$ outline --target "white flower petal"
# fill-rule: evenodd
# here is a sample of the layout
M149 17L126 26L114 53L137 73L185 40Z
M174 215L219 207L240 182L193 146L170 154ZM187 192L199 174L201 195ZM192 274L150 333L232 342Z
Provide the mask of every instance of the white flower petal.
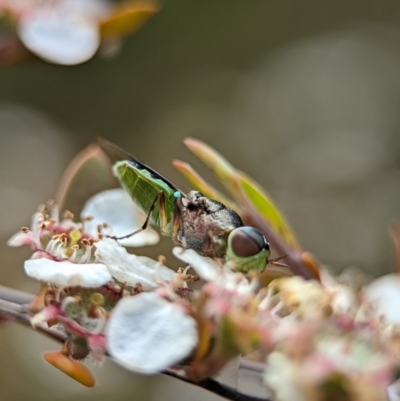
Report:
M38 228L41 224L43 220L43 216L42 213L37 212L32 215L31 221L31 228L28 232L24 232L21 230L15 234L7 241L7 245L13 247L18 247L24 245L30 245L34 243L36 238L37 241L39 236L38 233Z
M186 314L181 306L167 301L154 293L142 293L138 295L122 299L113 311L106 329L106 333L108 344L108 350L113 358L120 364L130 370L146 374L153 374L161 371L179 362L190 354L197 343L198 339L196 323L194 319Z
M33 232L37 232L38 230L38 229L43 221L43 214L40 212L35 212L32 216L31 221L31 225L30 230Z
M290 359L282 353L276 351L269 354L267 358L267 366L264 372L263 380L268 390L270 390L275 399L282 401L290 401L294 400L299 401L307 401L307 385L310 386L307 382L303 383L299 383L299 370L297 365Z
M213 259L199 255L198 253L191 249L184 249L180 247L173 247L173 254L179 259L186 263L191 265L196 272L203 280L210 281L214 281L221 275L222 271L221 267Z
M18 34L22 42L28 49L42 58L51 62L64 65L73 65L85 62L94 56L99 46L100 42L100 35L97 23L96 21L88 18L84 18L73 10L66 7L49 7L39 7L32 12L25 18L20 21L18 28Z
M356 294L354 290L348 286L343 284L340 284L335 277L334 277L325 269L320 269L320 281L324 289L329 293L332 298L330 304L333 309L335 313L344 314L350 314L358 308L358 302Z
M158 282L170 281L174 279L176 272L166 266L155 260L145 256L137 256L138 260L145 266L146 266L148 270L152 272L152 273L156 278Z
M400 401L400 380L397 380L388 386L387 393L389 401Z
M90 198L84 206L81 214L83 222L85 216L92 216L93 220L85 222L85 229L91 236L97 236L97 225L106 223L112 228L112 235L119 236L127 235L142 226L146 218L145 214L136 206L128 194L124 189L114 189L101 192ZM131 237L119 241L122 246L139 246L152 245L158 243L159 239L159 234L149 226L145 230Z
M176 273L172 270L148 258L138 257L129 253L114 240L106 238L96 243L96 256L106 265L113 277L123 283L133 286L139 283L147 290L157 288L162 281L168 281L172 280Z
M38 280L64 286L78 286L92 288L101 286L112 280L112 278L106 266L102 264L77 264L66 261L59 262L44 258L39 259L27 260L24 264L24 268L27 275Z
M388 322L396 324L400 324L400 310L398 306L400 303L400 274L388 274L376 280L364 289L364 294L367 300L376 303L378 313L384 315Z
M12 236L7 242L7 245L13 247L18 247L24 245L28 245L32 243L32 235L29 233L24 233L21 231Z
M256 281L250 282L245 275L239 272L234 272L229 266L229 262L222 266L212 259L207 257L203 257L193 250L189 249L185 249L178 247L173 247L173 254L178 258L191 265L201 279L212 282L223 288L237 292L242 295L254 292L258 285Z

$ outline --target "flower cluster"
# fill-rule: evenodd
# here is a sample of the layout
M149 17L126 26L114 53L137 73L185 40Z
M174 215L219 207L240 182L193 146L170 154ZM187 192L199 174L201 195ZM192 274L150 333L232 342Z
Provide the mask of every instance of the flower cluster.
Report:
M299 277L284 277L272 280L267 286L262 286L258 276L247 277L212 259L202 257L192 250L173 248L174 255L188 266L175 272L164 265L164 259L155 260L130 254L110 236L121 229L110 212L110 203L117 202L126 220L128 209L138 225L142 218L121 189L101 193L87 202L79 224L68 211L60 220L57 205L53 202L33 215L31 228L24 228L9 240L9 246L30 245L33 250L32 258L25 262L25 271L29 276L42 282L41 292L31 306L33 311L32 325L58 325L68 336L61 351L45 353L44 359L85 385L94 386L94 380L89 370L78 362L89 355L98 364L106 352L127 369L151 375L176 365L186 366L188 375L194 380L217 375L231 359L244 354L265 363L264 383L273 399L283 401L293 399L322 400L334 393L352 400L379 400L384 397L399 359L398 325L385 315L384 305L373 302L383 290L376 282L363 292L336 281L325 272L320 273L322 282L306 281ZM158 237L151 231L141 233L143 243L152 243ZM189 288L188 282L202 278L204 284L195 290ZM188 274L189 267L194 269L197 276Z
M94 380L87 368L75 361L83 360L90 354L95 363L99 363L106 352L106 327L112 333L115 319L119 325L118 311L124 311L122 299L130 299L132 294L138 307L142 301L139 294L156 289L163 285L166 289L165 305L171 315L168 320L179 319L174 326L176 330L180 330L179 320L185 323L186 309L167 301L171 296L186 299L189 293L186 282L197 278L188 274L182 269L176 272L165 266L162 258L156 261L146 257L139 257L130 254L111 237L123 232L125 225L130 223L134 226L142 223L145 217L132 203L125 191L119 189L105 191L91 198L83 208L80 222L74 221L74 216L69 212L63 212L64 218L60 218L57 203L51 202L46 206L42 205L32 218L31 228L24 227L7 242L11 246L29 245L33 251L31 258L25 262L24 267L27 275L41 282L41 291L30 306L32 312L36 313L31 320L33 327L41 324L58 325L69 336L62 350L56 353L51 352L45 355L46 360L76 379L86 385L94 385ZM150 229L124 241L128 245L138 245L151 244L158 241L158 234ZM188 344L182 351L193 348L196 336L195 325L191 318L187 317L191 331ZM172 354L172 359L167 365L181 359ZM111 225L105 221L113 223L113 214L118 221ZM110 204L118 207L110 212ZM134 310L128 306L130 313ZM160 307L154 311L159 313Z
M34 253L24 266L27 275L41 282L41 290L31 305L33 327L53 326L66 335L66 341L60 351L46 353L43 359L86 386L94 386L94 376L80 361L90 356L98 365L106 353L127 369L145 374L153 374L168 369L183 369L189 379L195 381L218 376L233 358L247 358L262 367L262 385L266 395L275 401L316 401L343 399L354 401L379 401L389 396L390 401L399 401L400 385L396 376L400 362L400 315L397 307L400 291L400 278L394 274L379 279L369 285L361 284L358 276L347 274L336 279L323 270L318 272L319 279L309 280L288 274L287 270L242 273L234 270L230 262L201 256L193 250L174 247L173 253L184 265L176 271L168 268L162 255L156 260L128 253L124 246L152 245L158 241L158 234L149 227L130 238L125 235L143 224L146 217L134 205L123 189L100 192L85 204L78 223L69 211L60 218L58 206L53 202L41 207L33 216L30 228L25 227L8 241L11 246L29 245Z

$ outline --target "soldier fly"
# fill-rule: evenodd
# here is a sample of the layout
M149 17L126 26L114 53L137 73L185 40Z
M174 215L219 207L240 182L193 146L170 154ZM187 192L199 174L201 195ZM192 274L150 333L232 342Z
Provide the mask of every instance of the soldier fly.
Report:
M162 235L170 236L175 244L184 248L192 249L203 256L223 258L234 262L235 270L246 272L253 270L262 272L268 263L285 266L277 262L283 257L272 260L268 260L270 253L269 243L262 233L251 227L245 226L237 213L220 202L208 198L198 191L190 191L187 195L163 176L122 149L103 138L99 138L100 145L114 163L113 172L135 203L147 216L143 226L137 230L125 236L115 239L124 239L145 229L150 221L159 227Z

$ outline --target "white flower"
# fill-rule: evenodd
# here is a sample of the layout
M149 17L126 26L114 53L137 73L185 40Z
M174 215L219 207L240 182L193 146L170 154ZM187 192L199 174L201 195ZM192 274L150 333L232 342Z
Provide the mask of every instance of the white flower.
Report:
M106 14L110 9L109 5L103 0L61 0L56 2L50 1L32 2L28 11L20 16L17 26L18 35L25 46L35 54L46 60L57 64L68 65L74 65L82 63L93 57L100 45L100 36L98 19Z
M22 19L18 25L18 35L25 46L33 53L50 62L65 65L74 65L82 63L88 60L94 56L100 44L100 35L96 21L86 18L79 18L75 10L64 7L42 7L37 9L26 18Z
M380 401L384 399L384 395L393 370L393 361L390 354L378 343L368 330L357 332L335 326L333 321L325 323L321 321L318 329L307 323L298 331L293 325L292 336L280 342L276 348L280 351L275 351L268 355L266 368L264 374L264 382L274 395L273 399L281 401L298 400L308 401L325 399L331 395L332 388L328 384L336 383L337 388L343 390L342 399L370 401Z
M149 290L157 288L161 283L173 280L177 273L160 263L146 257L140 257L128 253L125 248L119 246L117 242L108 238L106 238L96 243L96 255L107 267L114 278L123 283L133 286L137 284L141 284L144 290Z
M62 286L78 286L92 288L101 286L112 280L111 275L105 265L98 263L90 263L82 264L72 263L68 261L55 261L45 258L39 258L41 259L27 260L24 264L24 268L27 275L38 280Z
M77 244L83 239L97 240L99 235L98 228L100 226L104 235L126 235L142 226L145 217L123 189L116 189L103 191L90 198L84 206L81 214L82 222L73 222L72 217L62 220L60 219L58 206L54 203L42 211L34 213L30 229L23 229L9 239L7 245L12 246L31 245L35 251L44 251L57 259L63 259L70 250L71 245ZM159 236L154 230L149 227L147 229L135 235L120 241L124 246L138 246L151 245L158 242ZM87 242L83 245L87 248Z
M388 386L388 388L387 392L389 401L400 401L400 380L396 380L396 381Z
M197 343L198 339L197 329L195 320L186 314L183 308L180 304L169 302L155 293L142 293L121 300L113 311L106 329L106 333L109 354L120 364L130 370L146 374L155 374L179 362L189 355Z
M150 16L157 12L159 8L154 0L122 2L114 2L107 0L0 0L0 17L3 13L12 17L15 24L15 31L23 45L37 56L52 63L64 65L74 65L82 63L90 59L99 49L104 52L108 50L108 56L120 48L120 40L125 36L138 30Z
M17 19L17 34L25 47L38 56L50 62L65 65L74 65L82 63L90 59L98 50L100 43L99 21L111 14L113 9L107 1L101 0L60 0L56 1L48 0L6 0L4 5L0 3L0 10L4 8L10 11Z

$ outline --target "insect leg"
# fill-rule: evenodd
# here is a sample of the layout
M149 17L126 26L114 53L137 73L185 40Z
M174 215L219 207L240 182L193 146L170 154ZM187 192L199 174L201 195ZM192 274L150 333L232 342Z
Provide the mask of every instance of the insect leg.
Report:
M289 266L283 263L278 262L286 257L288 255L284 255L279 257L278 258L272 259L267 260L267 264L271 264L277 266L285 267L289 268Z
M160 228L162 233L167 224L167 216L165 210L165 195L163 191L160 191L157 195L156 199L154 201L147 219L148 220L151 213L155 206L158 197L159 201L159 210Z
M116 240L120 240L128 238L139 233L147 228L151 215L158 201L160 205L160 212L161 228L165 227L166 223L166 216L164 208L165 204L165 196L163 191L160 191L156 196L153 201L144 223L141 228L138 229L133 232L123 236L118 237L114 236L106 236L108 237Z
M174 233L178 233L181 229L181 243L182 247L186 249L187 245L185 235L184 222L182 206L182 200L180 196L176 198L176 200L174 208L174 212L173 225L172 229Z

